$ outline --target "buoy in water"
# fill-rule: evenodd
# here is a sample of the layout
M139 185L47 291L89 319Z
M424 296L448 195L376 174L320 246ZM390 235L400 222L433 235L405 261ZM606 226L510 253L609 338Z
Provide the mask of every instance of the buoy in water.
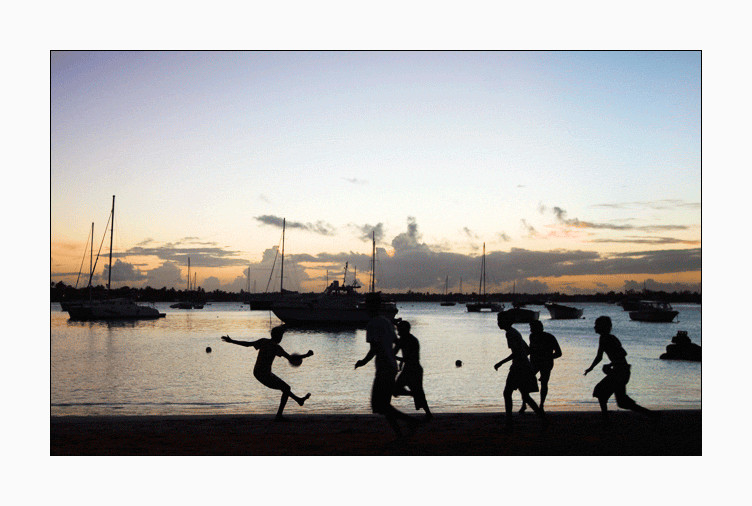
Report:
M460 360L456 360L455 365L457 367L461 367L462 365L462 361Z
M211 353L212 351L211 347L207 347L206 349L206 353Z

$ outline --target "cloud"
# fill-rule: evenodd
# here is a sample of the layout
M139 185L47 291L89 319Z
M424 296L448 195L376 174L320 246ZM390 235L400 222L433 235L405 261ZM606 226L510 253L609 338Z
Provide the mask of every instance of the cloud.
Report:
M144 274L132 264L124 262L119 259L116 259L112 267L112 274L111 279L112 283L132 283L134 282L139 283L147 278L145 274ZM107 263L104 267L101 278L102 282L106 282L109 277L109 266Z
M467 227L463 227L462 232L463 230L464 235L470 239L474 240L478 240L479 236L473 231Z
M688 202L676 199L661 199L663 200L649 201L643 201L620 203L612 203L596 204L590 207L596 207L618 209L637 209L644 208L656 210L662 210L680 208L701 209L701 203L695 202Z
M517 292L522 293L533 294L548 293L552 291L549 287L547 283L536 280L532 280L523 278L519 280L515 280L514 284L514 288Z
M299 229L310 232L327 236L332 235L337 231L333 226L322 221L319 221L315 223L305 223L290 221L285 221L286 227L289 228ZM263 215L255 217L256 220L263 224L282 228L284 218L271 215Z
M526 280L530 282L524 289L544 291L548 288L534 278L619 275L632 274L660 274L699 271L701 267L701 252L700 248L634 252L611 255L604 255L595 251L563 249L544 251L513 248L508 251L487 251L486 259L488 290L506 290L511 282ZM377 289L400 291L443 291L445 276L450 278L450 289L457 290L461 277L464 291L476 290L480 274L481 259L479 254L469 255L448 252L422 242L419 226L415 217L408 217L406 229L392 239L393 254L388 254L384 248L377 248ZM365 276L370 270L371 257L368 253L341 252L337 253L320 253L316 255L290 255L295 263L340 272L347 261L351 270L356 267ZM518 284L520 291L524 288Z
M397 235L392 241L392 247L394 248L395 256L402 255L420 253L429 253L430 249L428 245L420 243L421 236L418 231L418 225L416 219L413 217L407 217L407 231Z
M659 276L673 273L696 272L701 271L701 250L699 246L688 249L676 248L608 254L582 249L533 250L518 248L485 252L488 291L507 291L512 282L517 282L519 292L547 291L542 278L567 278L581 276L598 276L604 279L611 275ZM231 268L230 281L209 277L200 284L206 290L246 290L250 281L251 288L258 292L279 290L280 261L278 247L266 248L259 262L248 262L235 251L217 246L190 246L203 243L197 238L183 238L178 243L135 247L127 251L126 255L155 257L163 261L159 267L147 271L142 265L117 257L113 267L113 280L133 286L172 287L181 289L186 285L183 276L189 255L192 267L213 266ZM376 279L377 289L388 291L426 291L443 292L445 277L450 277L450 290L458 290L461 279L465 293L477 290L481 264L480 249L468 254L452 253L443 245L425 244L416 217L408 216L404 229L389 242L393 248L377 247ZM347 262L350 274L357 269L360 280L367 280L370 273L371 259L370 247L358 252L353 251L286 254L284 287L289 290L308 291L323 291L327 269L330 280L340 278ZM646 247L670 245L675 241L669 237L642 238L628 235L623 241L649 241ZM368 229L377 230L382 242L388 242L381 225L351 225L365 240ZM466 227L462 232L470 238L472 231ZM594 285L599 290L605 289L605 285Z
M184 246L186 241L184 239L177 243L170 243L160 246L147 247L137 246L129 249L123 253L113 253L113 257L153 256L161 260L187 265L189 256L192 267L222 267L247 265L247 261L241 258L238 251L229 250L216 246L210 247L216 243L209 242L201 243L209 246L203 247L190 247Z
M245 262L244 268L238 276L229 283L223 284L220 289L234 291L247 290L250 280L250 290L254 292L279 291L280 284L281 258L278 247L275 246L264 251L260 262ZM316 258L309 255L286 254L284 261L284 273L285 277L283 286L285 290L301 291L303 285L311 279L308 274L303 263L309 263Z
M220 289L221 284L219 279L215 276L211 276L205 279L204 279L200 286L207 292L214 291Z
M524 219L521 220L521 221L523 229L525 230L527 237L531 238L536 236L537 232L535 228L531 225Z
M383 241L384 237L384 226L381 222L376 225L372 225L368 224L362 225L350 224L349 226L357 231L359 239L368 242L372 241L373 236L377 244Z
M700 245L702 241L696 240L690 240L667 237L647 237L627 236L620 239L595 239L590 242L597 243L611 243L634 244L677 244L696 245Z
M512 240L511 239L506 233L502 232L500 233L498 233L497 236L500 240L504 242L508 242Z
M671 283L662 283L650 278L643 282L639 282L632 280L628 280L624 282L624 291L636 291L641 292L644 288L653 291L678 292L686 291L693 292L701 292L701 284Z
M556 217L558 222L567 226L578 228L585 228L605 230L611 230L622 231L631 230L651 232L671 230L686 230L691 228L685 225L652 225L640 226L625 224L598 223L582 221L576 218L566 219L567 212L563 209L559 207L553 207L552 212Z
M172 288L179 287L186 284L186 282L181 276L181 270L179 266L172 262L165 262L160 266L147 272L146 285L156 289L164 287Z

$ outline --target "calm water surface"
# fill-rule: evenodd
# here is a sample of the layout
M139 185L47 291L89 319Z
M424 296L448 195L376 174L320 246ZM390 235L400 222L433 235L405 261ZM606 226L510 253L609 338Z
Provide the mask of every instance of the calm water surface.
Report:
M120 323L72 322L56 303L51 305L51 415L147 414L274 414L280 394L261 385L251 376L256 350L220 342L222 334L246 341L269 336L269 330L281 322L269 312L250 311L239 303L216 303L199 310L176 310L167 303L155 305L166 317L158 320ZM594 385L604 376L598 367L586 377L582 375L595 356L598 339L592 324L599 315L610 315L614 324L613 332L626 348L633 371L627 393L643 406L660 409L701 408L701 364L658 359L678 330L687 330L692 341L701 345L701 305L676 305L679 323L662 324L633 322L619 306L591 303L574 305L585 308L582 320L552 320L543 306L529 306L540 311L545 330L556 336L565 355L555 362L546 403L547 410L598 410L597 401L591 396ZM509 354L503 332L497 328L494 313L467 313L464 304L445 308L436 303L400 303L398 316L412 323L412 332L421 342L421 361L425 370L424 385L429 404L433 412L503 411L502 391L509 365L505 364L496 373L492 365ZM281 344L289 352L316 352L298 368L291 367L284 358L276 360L273 369L299 396L311 391L312 396L302 409L290 400L285 413L370 413L369 401L374 362L354 371L354 363L368 352L364 330L335 331L289 330ZM410 413L414 408L410 398L395 398L395 406ZM527 340L529 325L515 325ZM455 367L455 360L462 360L462 367Z

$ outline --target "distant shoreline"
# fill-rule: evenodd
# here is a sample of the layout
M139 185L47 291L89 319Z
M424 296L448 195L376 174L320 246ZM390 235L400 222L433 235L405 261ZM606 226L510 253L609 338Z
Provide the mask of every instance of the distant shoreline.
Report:
M272 295L273 293L227 292L222 290L206 291L201 288L191 291L165 287L157 289L151 287L139 288L127 287L113 288L109 293L103 285L93 287L90 295L88 288L74 288L61 281L57 282L52 281L50 293L50 302L57 303L66 300L88 299L91 295L95 298L114 297L130 297L145 302L177 302L185 300L199 300L209 303L231 302L246 303L255 297ZM535 305L541 305L547 302L574 303L617 303L627 299L653 300L674 303L701 304L702 296L701 292L672 292L645 290L641 292L600 292L589 294L566 294L557 292L533 294L519 293L489 293L484 297L489 301L507 303L519 303ZM408 292L383 292L384 297L395 302L447 302L464 303L476 301L479 296L472 292L451 292L444 294L429 292ZM308 297L318 296L322 292L289 292Z
M510 433L503 431L503 413L438 413L431 422L420 425L414 434L397 439L383 418L375 415L289 415L286 422L275 422L272 415L86 416L51 416L50 455L285 455L294 456L319 455L578 455L702 455L702 410L664 410L656 422L629 411L612 410L610 425L603 425L598 411L549 412L550 425L545 431L535 414L514 415L515 429Z

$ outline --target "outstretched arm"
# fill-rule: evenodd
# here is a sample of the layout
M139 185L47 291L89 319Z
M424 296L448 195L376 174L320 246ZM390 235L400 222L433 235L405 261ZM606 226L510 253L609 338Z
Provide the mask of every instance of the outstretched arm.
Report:
M241 341L235 340L229 337L229 335L227 336L222 336L221 339L222 341L238 345L245 347L257 347L258 340L254 341Z
M375 347L372 343L371 345L368 352L364 358L360 360L358 360L355 364L355 369L356 369L366 364L376 355Z
M311 350L310 349L306 354L300 355L296 356L298 357L293 357L280 346L279 348L278 355L285 358L289 361L295 358L302 359L312 356L315 353Z
M509 361L512 360L513 356L513 354L510 354L510 355L493 366L496 371L500 366Z
M585 370L584 375L586 375L602 360L603 354L603 350L600 342L599 340L599 345L597 353L590 367Z

